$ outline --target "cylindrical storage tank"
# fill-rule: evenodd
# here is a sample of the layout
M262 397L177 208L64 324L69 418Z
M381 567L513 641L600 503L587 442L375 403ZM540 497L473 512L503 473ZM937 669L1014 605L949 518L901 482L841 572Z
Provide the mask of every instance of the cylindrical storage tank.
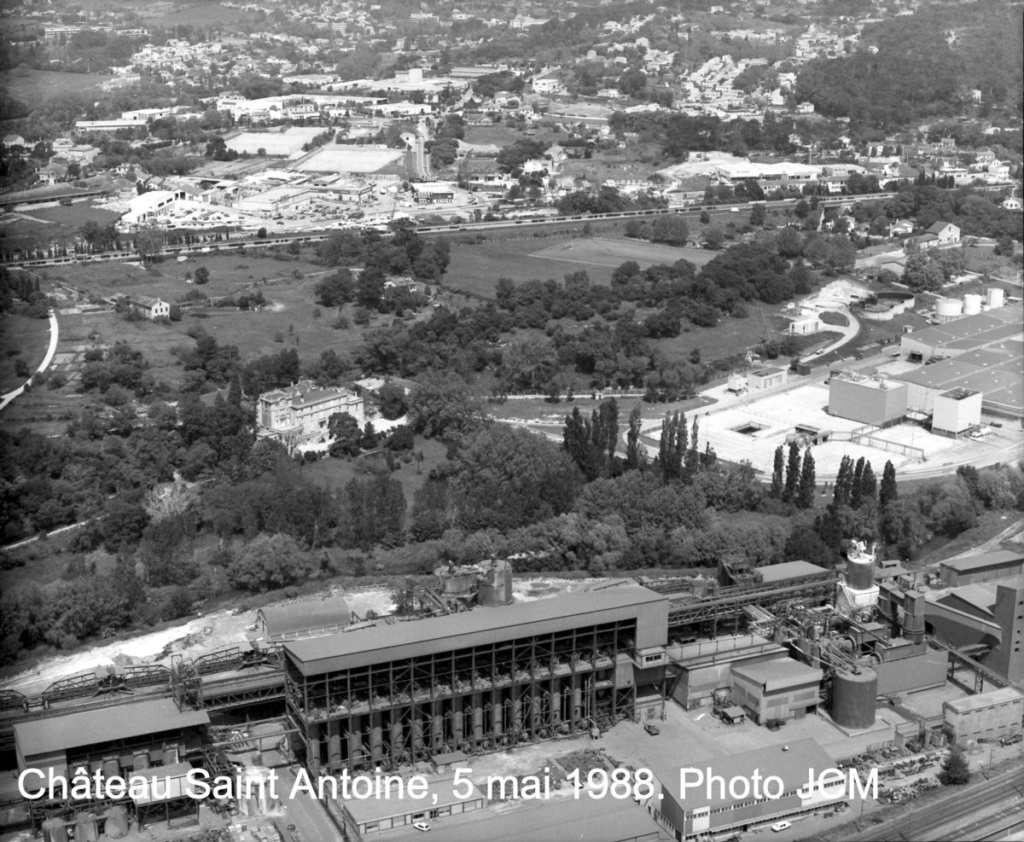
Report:
M960 299L947 299L939 299L936 303L936 315L939 320L950 320L961 317L963 311L963 301Z
M982 296L978 294L970 293L964 295L963 304L963 315L975 315L981 312Z
M97 842L99 836L97 816L91 812L83 812L76 817L75 833L74 836L76 842Z
M512 569L507 560L492 560L483 565L483 569L478 579L477 599L480 605L494 607L513 603L513 588Z
M328 739L328 760L329 764L332 769L340 765L342 758L341 737L340 733L332 733Z
M924 640L925 632L925 598L920 592L912 590L906 592L902 624L902 636L912 643L919 643Z
M129 826L129 818L127 809L124 805L118 804L111 807L106 814L105 828L104 835L114 839L118 839L122 838L128 834Z
M837 672L834 679L831 715L834 722L841 727L853 729L866 729L873 726L875 718L875 701L877 694L878 674L870 668L864 668L858 673L842 671Z
M42 834L43 842L68 842L69 836L64 821L56 817L52 817L45 820L42 824Z
M869 558L865 560L849 560L846 569L846 583L850 588L858 590L869 590L873 585L873 579L874 567L873 560Z
M461 597L471 594L475 583L476 568L450 565L443 565L434 571L441 585L443 597Z
M1002 307L1004 304L1004 289L996 287L991 287L986 290L987 302L990 308L994 309Z
M120 776L120 764L118 758L106 758L103 762L103 776L106 778L116 778Z

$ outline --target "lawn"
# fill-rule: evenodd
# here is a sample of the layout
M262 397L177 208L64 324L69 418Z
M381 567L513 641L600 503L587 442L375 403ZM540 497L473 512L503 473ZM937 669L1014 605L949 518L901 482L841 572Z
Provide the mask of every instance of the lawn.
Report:
M0 88L4 89L8 95L30 106L36 105L58 94L75 93L98 90L99 85L116 77L108 75L77 73L20 68L16 70L0 72Z
M51 225L58 225L76 229L89 221L94 221L101 225L106 225L120 218L121 214L94 206L87 202L81 202L72 205L35 209L18 212L22 218L35 219Z
M15 360L24 360L28 365L31 372L35 372L45 355L49 342L48 320L19 315L5 314L0 316L0 395L24 384L26 378L15 376Z

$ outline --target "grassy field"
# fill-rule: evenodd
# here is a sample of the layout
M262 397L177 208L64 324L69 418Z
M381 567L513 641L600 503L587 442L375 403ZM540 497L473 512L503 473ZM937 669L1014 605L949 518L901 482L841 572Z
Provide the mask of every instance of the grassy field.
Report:
M54 242L69 242L83 224L91 219L101 225L105 225L119 218L119 214L95 207L90 203L83 202L74 205L35 209L9 215L0 231L0 241L6 248L47 247Z
M4 314L0 316L0 395L24 384L26 378L15 376L15 360L23 360L28 364L30 371L34 372L43 360L49 343L48 320L31 318L19 315Z
M643 270L655 264L672 264L683 258L700 267L711 260L715 252L701 249L683 248L631 239L616 240L604 238L585 238L549 246L528 256L545 260L577 265L588 270L592 267L616 268L626 261L636 261ZM576 266L566 271L577 271Z
M452 240L451 261L444 279L445 286L487 298L493 298L499 277L508 277L518 282L535 279L560 279L569 273L585 269L594 283L608 285L615 268L629 260L635 260L644 268L657 263L671 263L683 258L702 265L714 256L714 252L692 249L681 249L634 240L618 239L619 229L617 224L594 225L595 233L603 236L592 240L580 240L581 223L566 224L565 229L545 230L550 236L541 238L512 230L498 234L481 244L469 244Z
M110 75L75 73L21 68L13 71L0 72L0 86L12 97L32 106L51 98L57 94L91 92L98 90L99 85L114 78Z
M59 225L76 229L88 221L95 221L101 225L105 225L120 218L120 214L98 207L86 202L76 204L19 212L19 216L28 219L35 219L51 225Z
M223 6L215 3L201 3L185 8L181 8L175 11L154 16L142 14L143 20L148 24L157 26L168 27L181 24L187 24L195 26L208 26L212 24L221 24L234 23L242 19L245 15L240 10Z

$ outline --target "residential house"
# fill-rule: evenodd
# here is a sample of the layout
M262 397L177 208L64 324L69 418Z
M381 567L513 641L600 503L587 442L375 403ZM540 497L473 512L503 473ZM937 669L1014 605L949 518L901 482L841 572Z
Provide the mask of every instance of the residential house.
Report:
M356 420L361 428L365 422L364 403L362 397L344 388L319 388L309 380L302 380L292 386L260 394L257 405L257 439L276 439L286 443L290 449L303 444L327 444L329 437L329 418L336 413L348 413Z
M146 318L152 320L169 317L170 313L170 304L159 298L152 298L148 296L136 295L127 299L127 304Z

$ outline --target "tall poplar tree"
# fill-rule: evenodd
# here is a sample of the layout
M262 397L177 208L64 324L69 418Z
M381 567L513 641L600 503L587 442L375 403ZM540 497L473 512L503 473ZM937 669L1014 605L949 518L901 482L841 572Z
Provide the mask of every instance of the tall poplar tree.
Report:
M805 509L814 507L815 492L816 488L815 462L809 446L804 454L796 503L799 508Z
M794 502L796 497L799 485L801 466L801 457L798 443L794 441L790 443L783 497L784 502Z

